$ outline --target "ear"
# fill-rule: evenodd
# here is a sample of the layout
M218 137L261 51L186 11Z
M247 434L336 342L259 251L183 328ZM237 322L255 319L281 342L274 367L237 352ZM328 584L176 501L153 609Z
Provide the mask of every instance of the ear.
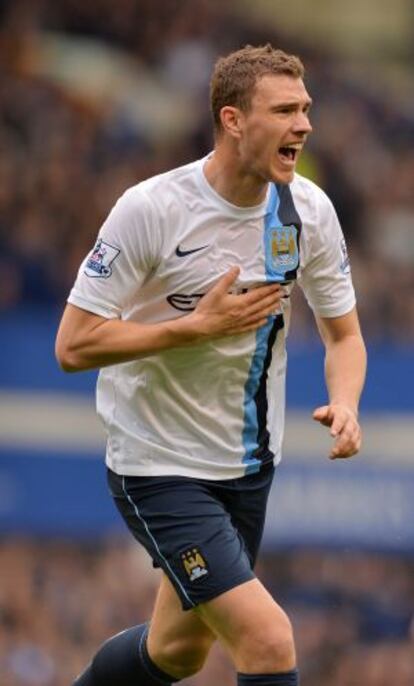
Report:
M237 108L232 106L223 106L220 111L220 116L222 127L224 132L235 138L240 138L242 130L242 120L243 116L241 111Z

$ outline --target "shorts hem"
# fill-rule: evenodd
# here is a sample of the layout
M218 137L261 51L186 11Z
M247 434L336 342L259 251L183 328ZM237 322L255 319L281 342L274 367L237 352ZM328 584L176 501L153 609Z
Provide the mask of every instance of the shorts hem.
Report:
M196 600L189 595L192 604L189 603L187 599L185 599L180 596L181 603L184 611L187 611L193 609L198 606L215 599L216 598L238 586L243 584L256 578L256 576L252 570L251 573L242 575L230 581L221 588L206 594L202 599Z

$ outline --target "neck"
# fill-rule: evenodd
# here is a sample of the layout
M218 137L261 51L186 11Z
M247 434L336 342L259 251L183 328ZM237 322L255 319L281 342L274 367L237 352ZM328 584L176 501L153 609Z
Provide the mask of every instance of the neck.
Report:
M226 150L225 146L217 145L212 156L207 161L204 167L204 172L207 179L216 192L229 202L240 207L252 207L261 203L265 200L268 186L268 182L244 170L237 155Z

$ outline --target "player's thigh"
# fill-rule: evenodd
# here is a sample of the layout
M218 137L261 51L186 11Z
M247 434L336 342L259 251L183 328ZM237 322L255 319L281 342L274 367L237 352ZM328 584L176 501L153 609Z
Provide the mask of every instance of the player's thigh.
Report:
M198 615L218 637L220 641L230 654L237 668L241 671L249 671L253 661L257 661L264 670L271 669L274 663L276 670L291 669L295 663L293 637L291 624L285 612L271 596L258 579L253 579L232 589L218 597L199 606L196 610Z
M201 668L212 644L215 640L215 635L202 619L192 610L186 611L182 610L182 604L172 584L164 573L163 574L150 624L147 643L149 652L158 665L164 665L165 671L169 672L167 667L173 668L182 665L192 671L196 671Z

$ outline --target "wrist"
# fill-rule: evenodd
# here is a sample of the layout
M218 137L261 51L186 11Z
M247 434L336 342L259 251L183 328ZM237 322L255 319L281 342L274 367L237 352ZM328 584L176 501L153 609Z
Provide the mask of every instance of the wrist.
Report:
M173 347L182 346L187 344L191 344L195 343L204 337L201 325L198 316L193 313L191 314L163 322L163 326L167 337L167 347Z
M358 416L358 405L354 402L350 402L349 400L345 400L341 398L335 398L330 400L330 405L338 405L344 407L348 410L357 418Z

